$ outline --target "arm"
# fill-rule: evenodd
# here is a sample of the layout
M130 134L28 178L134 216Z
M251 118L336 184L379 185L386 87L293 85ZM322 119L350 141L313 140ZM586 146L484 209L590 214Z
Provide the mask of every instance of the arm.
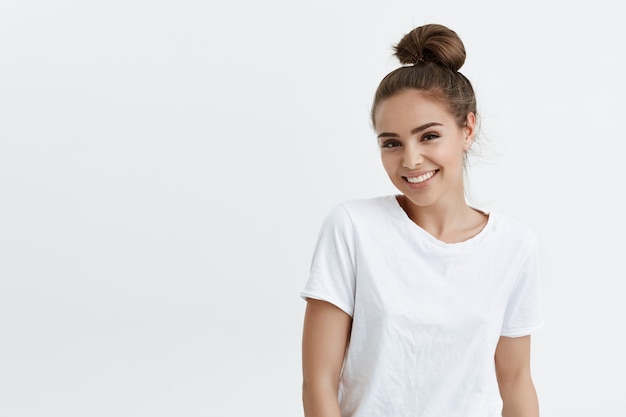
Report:
M530 336L513 338L501 336L496 349L495 358L496 372L501 396L503 400L503 417L539 417L538 401L530 370Z
M308 299L304 322L302 349L303 383L303 402L305 417L341 417L338 401L338 391L340 375L349 338L352 320L350 316L335 306L324 301Z

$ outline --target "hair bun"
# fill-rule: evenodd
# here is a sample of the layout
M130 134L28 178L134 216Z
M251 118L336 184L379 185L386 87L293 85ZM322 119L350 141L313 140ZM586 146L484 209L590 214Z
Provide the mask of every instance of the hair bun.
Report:
M403 65L418 64L424 62L432 62L455 71L459 70L465 62L466 54L464 46L458 35L452 30L442 25L436 24L428 24L414 29L403 37L398 44L394 47L395 55Z

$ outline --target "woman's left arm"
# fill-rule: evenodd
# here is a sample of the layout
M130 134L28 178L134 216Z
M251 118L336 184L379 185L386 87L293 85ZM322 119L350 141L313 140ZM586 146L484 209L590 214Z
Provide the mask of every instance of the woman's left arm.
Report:
M514 338L501 336L496 349L495 358L496 373L503 404L502 417L539 417L538 399L531 375L530 368L530 335Z

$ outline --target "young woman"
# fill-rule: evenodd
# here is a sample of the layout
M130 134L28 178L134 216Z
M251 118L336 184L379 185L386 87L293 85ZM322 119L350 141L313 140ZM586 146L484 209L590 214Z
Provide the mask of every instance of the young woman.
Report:
M313 257L309 278L301 296L307 300L303 334L303 403L306 417L538 417L538 402L530 371L530 334L542 326L536 235L518 221L498 213L486 213L466 204L463 179L466 154L477 136L476 101L471 83L458 71L465 61L465 47L455 32L441 25L424 25L406 34L396 47L396 55L403 66L389 73L379 84L372 107L372 118L385 170L400 194L345 202L336 206L325 219Z

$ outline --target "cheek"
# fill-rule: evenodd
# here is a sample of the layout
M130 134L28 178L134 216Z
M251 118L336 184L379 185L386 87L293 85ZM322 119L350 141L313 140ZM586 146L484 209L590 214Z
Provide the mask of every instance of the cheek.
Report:
M381 152L381 160L383 167L388 174L394 173L396 165L395 160L392 154Z
M433 155L433 158L435 158L443 164L450 165L455 165L462 164L464 159L465 152L461 146L452 146L446 149L441 149L436 152L436 155Z

